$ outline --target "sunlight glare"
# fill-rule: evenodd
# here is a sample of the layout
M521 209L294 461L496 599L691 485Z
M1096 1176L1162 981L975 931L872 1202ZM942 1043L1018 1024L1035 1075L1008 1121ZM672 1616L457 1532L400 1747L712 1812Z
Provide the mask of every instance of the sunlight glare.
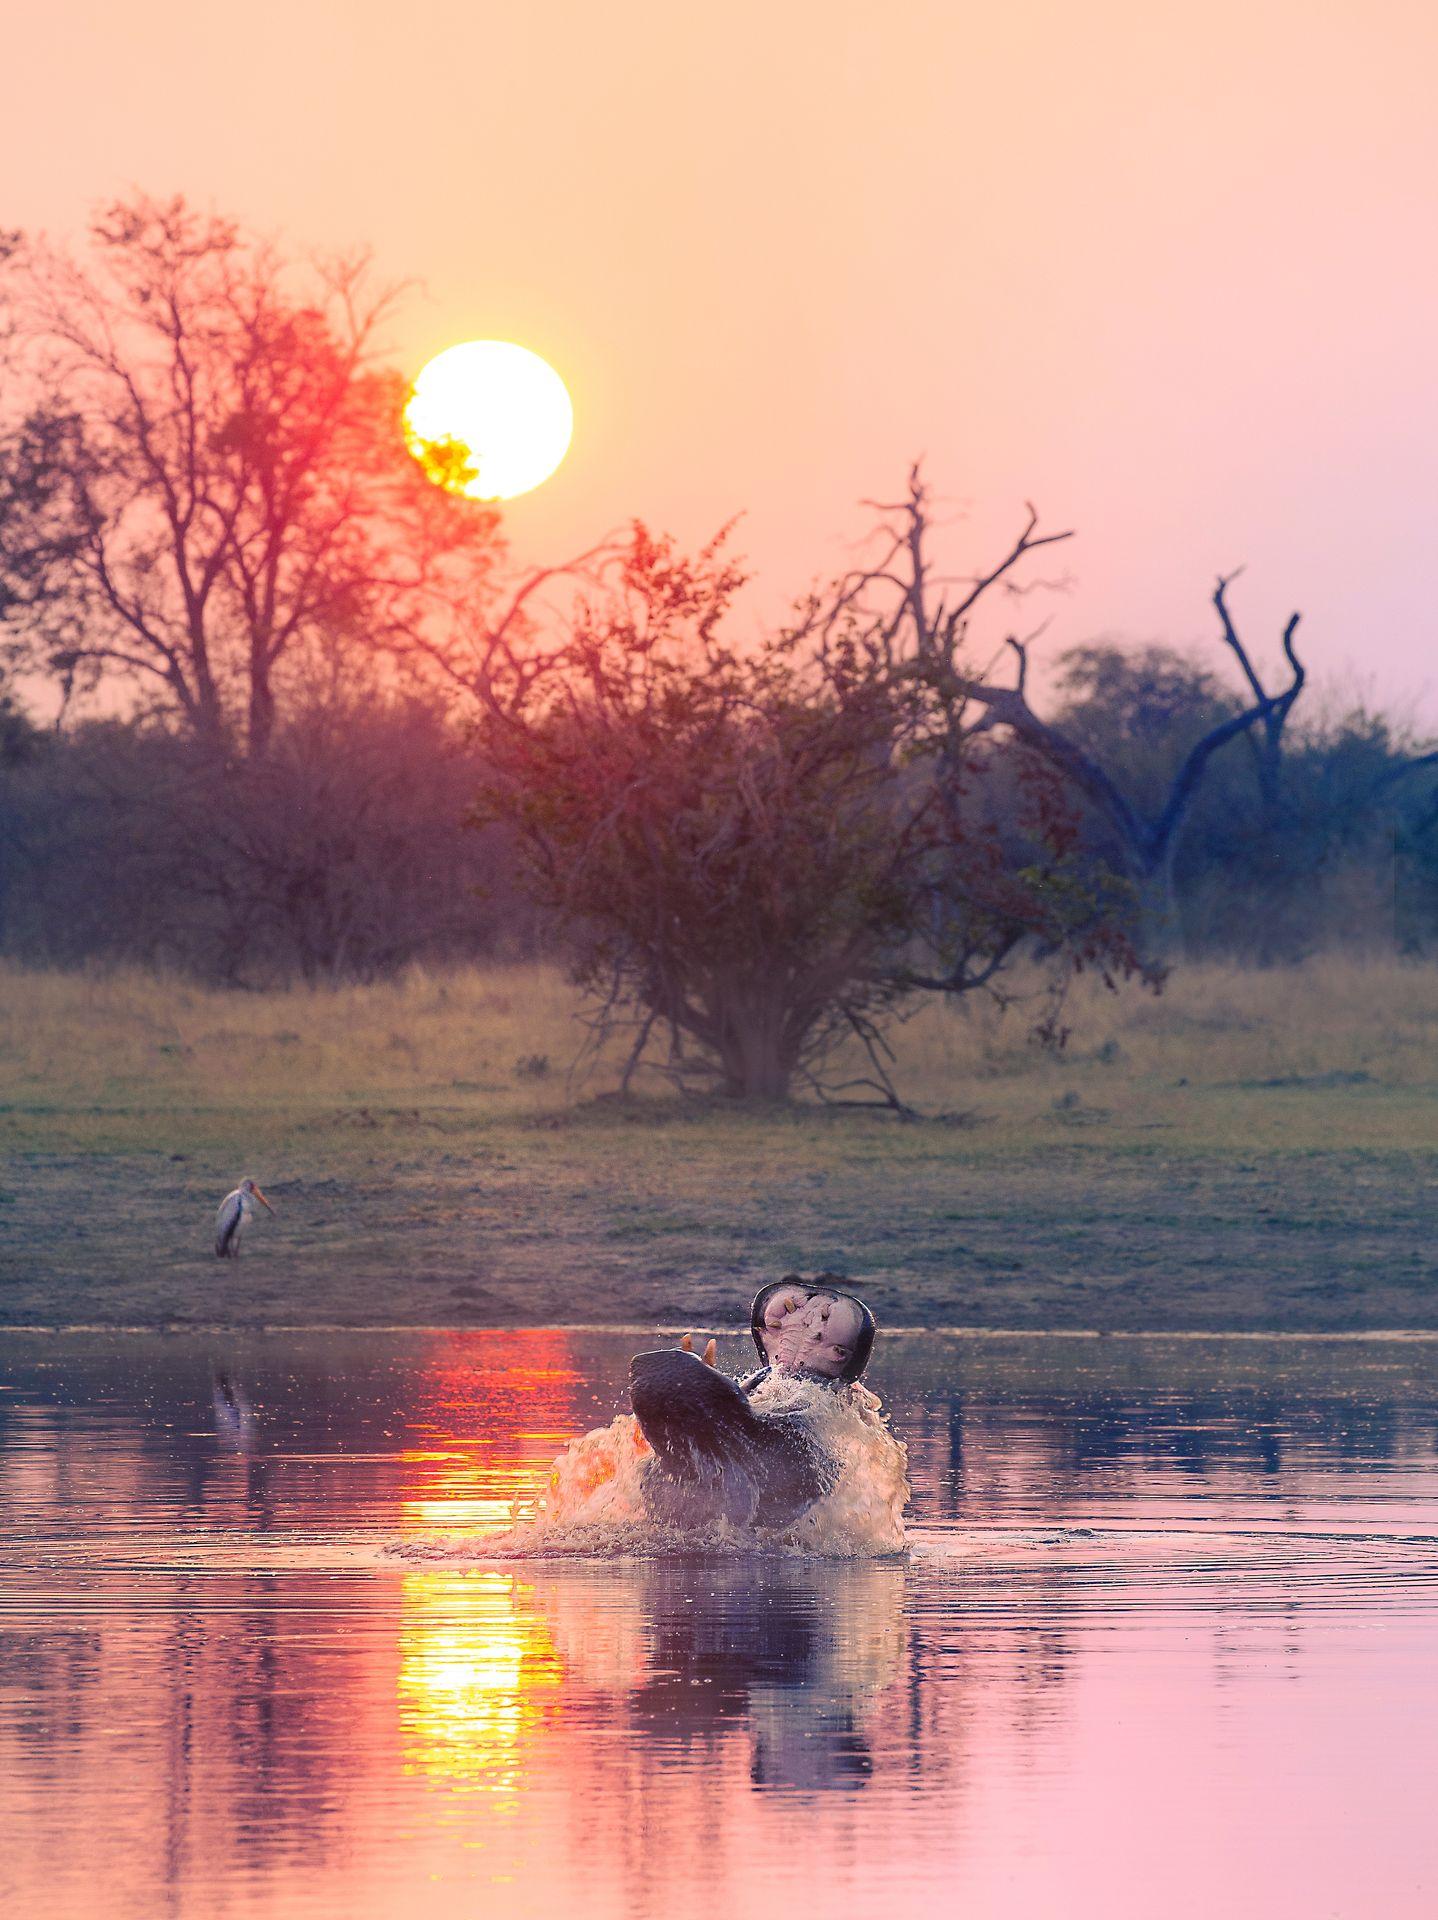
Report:
M552 475L565 456L573 431L573 407L563 380L545 360L524 347L498 340L478 340L451 347L430 360L416 378L405 412L406 438L411 451L431 481L475 500L510 499L533 490Z

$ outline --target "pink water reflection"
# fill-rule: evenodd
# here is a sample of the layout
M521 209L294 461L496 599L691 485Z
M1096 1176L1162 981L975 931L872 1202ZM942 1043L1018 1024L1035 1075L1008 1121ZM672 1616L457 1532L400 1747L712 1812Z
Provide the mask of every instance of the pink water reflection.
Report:
M1292 1352L1218 1378L1193 1361L1183 1384L1163 1354L1117 1378L1056 1369L1052 1353L961 1356L962 1395L944 1400L929 1353L890 1352L885 1386L914 1442L920 1522L908 1561L813 1564L702 1559L499 1565L395 1561L400 1541L475 1532L540 1483L558 1437L609 1417L629 1344L539 1333L212 1352L176 1341L110 1354L78 1348L0 1352L0 1493L8 1520L0 1584L0 1910L30 1916L520 1914L755 1916L822 1899L903 1915L1427 1915L1438 1858L1428 1807L1438 1750L1438 1395L1427 1356L1296 1373ZM256 1418L244 1445L220 1430L211 1398L217 1359L241 1381Z

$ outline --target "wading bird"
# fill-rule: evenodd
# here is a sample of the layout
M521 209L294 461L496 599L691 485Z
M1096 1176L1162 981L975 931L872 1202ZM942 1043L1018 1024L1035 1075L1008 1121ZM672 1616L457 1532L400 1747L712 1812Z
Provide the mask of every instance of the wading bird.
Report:
M257 1201L273 1214L275 1210L252 1177L246 1176L235 1190L228 1194L219 1207L216 1218L215 1252L217 1257L238 1257L242 1230L255 1213Z

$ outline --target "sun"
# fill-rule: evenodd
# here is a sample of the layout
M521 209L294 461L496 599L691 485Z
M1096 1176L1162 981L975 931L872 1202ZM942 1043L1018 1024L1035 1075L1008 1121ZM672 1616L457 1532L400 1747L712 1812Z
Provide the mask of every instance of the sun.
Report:
M453 346L429 360L416 378L404 414L407 443L418 463L436 484L478 500L510 499L533 490L552 475L565 456L573 431L573 406L563 380L543 358L522 346L499 340L476 340Z

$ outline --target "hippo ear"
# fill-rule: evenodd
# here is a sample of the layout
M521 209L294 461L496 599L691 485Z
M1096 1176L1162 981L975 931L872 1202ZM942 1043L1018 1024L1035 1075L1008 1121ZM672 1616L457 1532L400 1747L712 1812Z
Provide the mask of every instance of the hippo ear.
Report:
M717 1339L711 1338L706 1345L703 1355L704 1364L714 1368L717 1364Z
M682 1351L687 1352L692 1352L693 1348L693 1338L691 1333L687 1332L682 1336L679 1344Z

